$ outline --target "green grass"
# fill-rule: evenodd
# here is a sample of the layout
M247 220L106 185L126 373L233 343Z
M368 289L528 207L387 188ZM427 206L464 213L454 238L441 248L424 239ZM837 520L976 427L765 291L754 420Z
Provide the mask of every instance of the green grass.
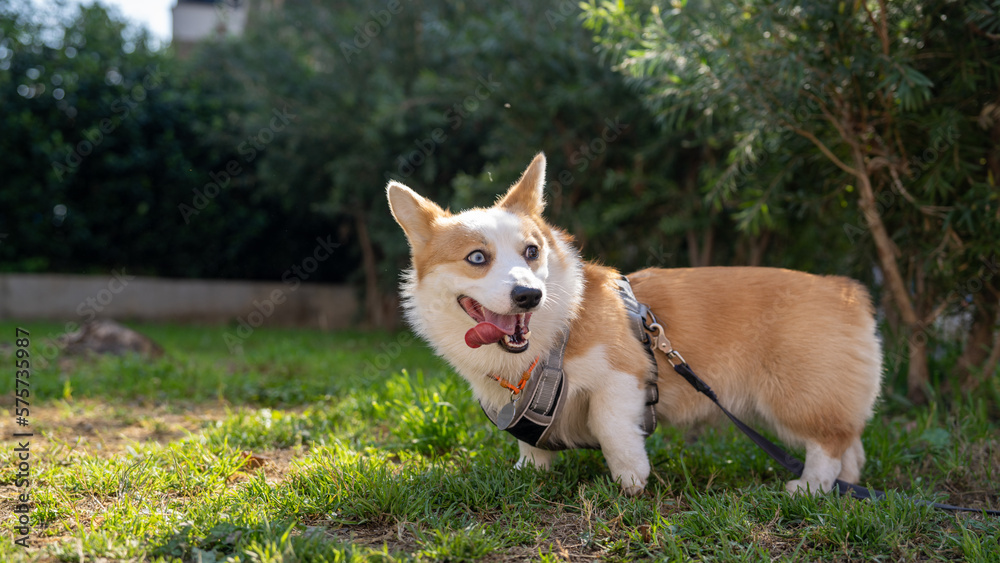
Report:
M797 560L945 560L1000 561L1000 518L945 513L917 505L895 492L878 504L837 497L793 498L782 492L787 475L727 424L697 432L662 427L647 443L655 471L645 493L635 499L621 495L598 451L563 452L551 472L512 469L518 451L513 439L495 430L472 400L464 382L408 334L258 330L244 342L244 356L231 356L222 338L227 329L137 325L168 352L149 362L136 357L56 360L34 370L31 380L33 429L40 435L33 443L33 548L27 552L13 544L10 494L0 506L5 540L0 545L0 561L55 560L234 561L578 560L630 561L635 559L744 561ZM968 400L943 409L883 405L863 437L869 458L863 478L872 486L920 498L985 507L1000 507L1000 426L983 401ZM12 416L12 373L0 381L5 430ZM28 323L36 352L59 326ZM0 484L13 493L16 469L7 463L0 467ZM0 344L13 342L14 324L0 322ZM260 457L270 459L260 468L251 463ZM141 439L114 437L132 432ZM179 419L189 431L176 432Z

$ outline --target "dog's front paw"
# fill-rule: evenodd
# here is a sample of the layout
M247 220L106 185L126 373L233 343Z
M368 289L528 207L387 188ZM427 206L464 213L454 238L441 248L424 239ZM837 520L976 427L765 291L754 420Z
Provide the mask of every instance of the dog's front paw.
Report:
M547 459L542 460L532 457L521 457L515 465L515 469L523 469L529 466L533 466L541 470L549 470L551 466L551 461Z
M606 458L613 479L621 485L625 494L632 496L639 494L644 490L651 471L650 463L645 451L642 447L642 442L638 441L634 452L627 452L617 447L604 448Z
M794 496L798 495L817 496L824 494L832 490L832 483L830 487L825 487L820 483L816 483L802 479L796 479L786 483L785 488L788 493Z
M644 491L647 481L647 476L643 476L638 473L632 472L627 472L615 476L615 480L621 485L624 493L629 496L636 496Z
M519 461L515 465L515 469L522 469L529 465L532 465L541 470L549 470L554 456L554 452L534 447L526 443L520 441L518 442L520 453Z

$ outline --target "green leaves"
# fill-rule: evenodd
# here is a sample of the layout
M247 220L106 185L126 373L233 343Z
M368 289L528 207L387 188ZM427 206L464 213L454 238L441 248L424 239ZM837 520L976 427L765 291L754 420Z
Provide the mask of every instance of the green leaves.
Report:
M784 234L782 257L795 267L844 268L857 277L869 278L872 270L871 239L854 244L869 226L856 210L858 194L844 197L843 186L862 176L873 185L878 220L889 232L902 255L879 268L906 271L910 295L894 295L894 301L916 300L916 311L952 311L958 300L972 298L980 319L995 318L999 305L979 292L972 296L953 291L953 286L969 287L958 274L983 258L968 251L995 242L999 223L994 196L985 191L1000 175L997 153L1000 130L992 116L993 93L1000 87L1000 41L995 33L1000 26L994 2L955 3L936 0L905 0L900 2L754 1L707 1L660 12L654 7L588 3L586 21L601 48L645 95L664 136L700 148L703 159L697 162L702 197L745 235ZM814 260L815 251L830 251L830 259ZM983 358L970 349L962 353L968 358ZM689 248L698 240L687 231Z
M4 2L0 7L0 96L3 100L0 174L5 180L0 193L0 230L18 233L0 245L0 271L96 273L124 267L135 273L180 277L279 278L293 260L308 253L316 236L332 232L327 222L309 212L309 204L254 190L261 176L270 172L258 156L278 152L279 140L262 150L250 146L257 135L278 136L283 133L267 128L277 105L266 105L244 87L253 81L237 74L213 84L201 79L201 72L219 71L220 60L212 70L186 67L167 50L154 50L146 33L128 26L98 5L45 13ZM312 279L337 280L353 261L347 252L338 252Z
M903 64L893 64L890 69L885 79L876 86L876 90L884 92L895 96L903 111L912 112L922 109L926 103L930 101L934 84L927 76L915 69Z

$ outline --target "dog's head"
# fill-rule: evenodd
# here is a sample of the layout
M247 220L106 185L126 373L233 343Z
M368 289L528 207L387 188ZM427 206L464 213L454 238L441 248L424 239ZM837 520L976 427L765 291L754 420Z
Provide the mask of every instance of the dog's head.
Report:
M579 260L567 235L547 224L542 218L545 157L539 153L519 180L491 208L474 208L454 215L400 183L390 182L386 190L392 214L405 232L411 248L412 267L403 286L404 303L410 323L441 352L450 357L449 351L468 357L469 349L479 349L478 360L505 363L502 356L524 352L536 341L544 349L575 314L581 288Z

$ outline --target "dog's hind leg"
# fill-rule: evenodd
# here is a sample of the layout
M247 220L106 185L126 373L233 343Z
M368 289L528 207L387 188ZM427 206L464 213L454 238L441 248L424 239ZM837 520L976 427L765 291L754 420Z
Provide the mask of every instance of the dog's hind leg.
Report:
M860 437L856 437L844 453L842 457L842 467L838 478L843 481L850 483L858 483L862 469L866 460L863 446Z
M516 468L520 469L530 464L535 466L540 469L546 470L550 469L555 452L534 447L520 440L518 441L519 451L519 460L515 466Z
M841 473L842 467L841 457L843 452L835 456L827 452L822 444L812 441L806 441L806 453L805 466L802 476L798 479L790 481L786 484L786 489L789 493L796 494L804 493L811 494L822 494L828 492L833 488L834 482Z

